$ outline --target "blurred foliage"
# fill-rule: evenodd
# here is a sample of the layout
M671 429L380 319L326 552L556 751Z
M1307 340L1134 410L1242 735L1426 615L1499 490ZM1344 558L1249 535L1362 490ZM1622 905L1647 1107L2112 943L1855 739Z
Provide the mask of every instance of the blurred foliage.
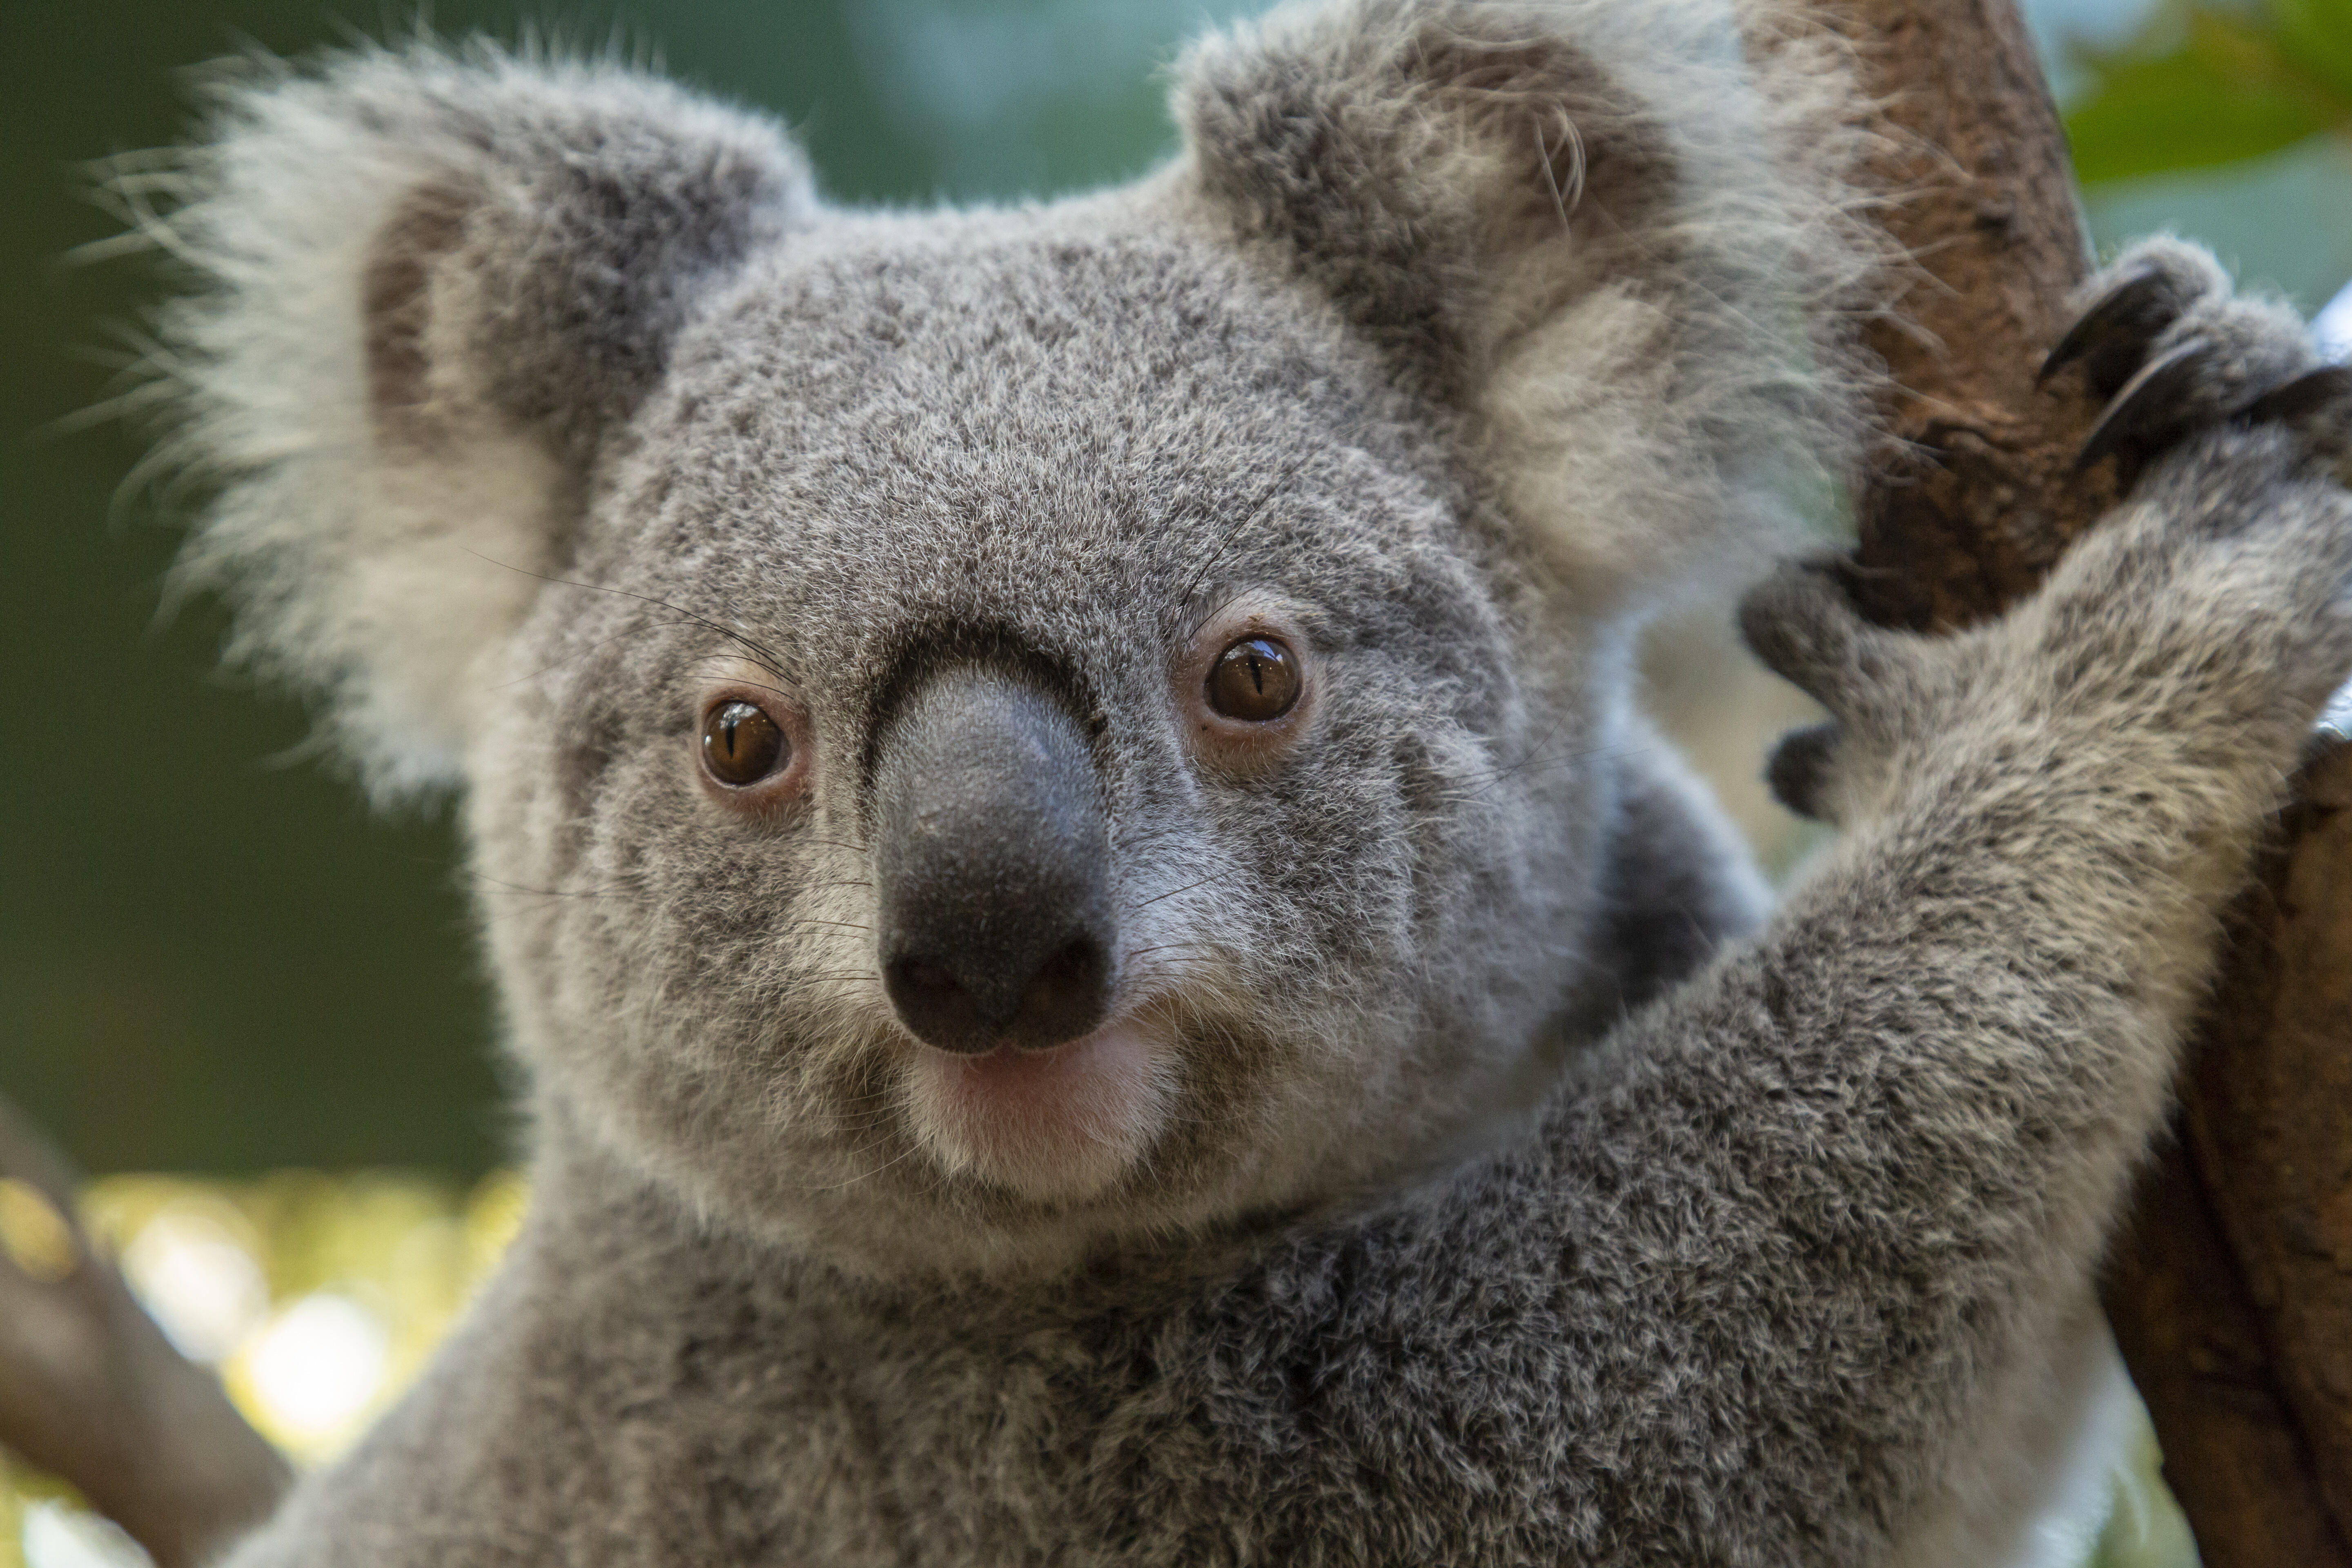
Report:
M2283 151L2319 134L2352 131L2352 0L2263 0L2242 5L2175 0L2158 8L2136 36L2114 49L2077 47L2074 59L2088 83L2065 117L2078 177L2087 184L2235 163Z
M407 1173L367 1173L343 1177L291 1170L250 1182L223 1183L144 1175L105 1177L85 1192L82 1218L96 1245L116 1259L138 1297L183 1352L219 1371L234 1404L299 1467L333 1458L412 1383L520 1228L528 1194L520 1175L496 1171L469 1187ZM94 1568L144 1561L127 1539L89 1517L70 1490L0 1454L0 1568Z
M2188 1520L2162 1479L2162 1457L2156 1434L2143 1409L2136 1412L2135 1432L2116 1475L2109 1516L2084 1568L2198 1568L2200 1560Z

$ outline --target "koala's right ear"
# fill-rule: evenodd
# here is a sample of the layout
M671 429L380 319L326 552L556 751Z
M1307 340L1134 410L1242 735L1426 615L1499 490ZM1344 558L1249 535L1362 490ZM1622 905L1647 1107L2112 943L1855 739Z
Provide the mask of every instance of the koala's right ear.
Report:
M185 579L227 592L239 612L231 654L328 697L335 733L379 798L453 781L486 686L488 660L565 553L600 442L658 382L674 336L711 285L817 211L804 161L773 125L614 66L535 62L481 48L462 58L424 47L343 55L315 72L281 71L224 90L213 143L194 155L188 204L154 226L158 241L201 269L210 285L165 316L173 396L186 418L161 456L221 485L221 494L182 560Z

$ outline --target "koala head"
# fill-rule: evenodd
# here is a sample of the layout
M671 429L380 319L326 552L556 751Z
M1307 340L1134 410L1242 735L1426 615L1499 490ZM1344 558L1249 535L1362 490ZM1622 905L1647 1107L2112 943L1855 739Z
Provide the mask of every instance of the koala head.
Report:
M1178 73L1181 153L1136 185L1045 205L904 214L830 207L772 125L615 68L418 50L354 55L233 90L172 239L214 277L171 323L185 364L184 450L223 482L186 566L238 604L238 655L320 692L331 733L378 794L461 791L488 943L551 1158L578 1142L628 1163L708 1217L868 1272L1055 1267L1092 1248L1330 1199L1408 1169L1504 1115L1550 1067L1596 980L1585 957L1612 824L1632 628L1664 593L1769 534L1778 488L1843 439L1834 299L1857 269L1827 175L1826 74L1787 47L1755 68L1721 5L1366 3L1276 15L1195 47Z

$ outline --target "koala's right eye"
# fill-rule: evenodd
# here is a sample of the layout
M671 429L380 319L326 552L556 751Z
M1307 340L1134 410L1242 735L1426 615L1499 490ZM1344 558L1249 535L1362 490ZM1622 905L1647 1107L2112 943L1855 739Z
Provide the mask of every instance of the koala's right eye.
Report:
M740 699L720 701L706 712L700 738L704 765L714 781L731 788L746 788L774 775L790 764L792 747L782 728L760 706Z
M769 669L735 659L735 667L700 689L691 765L703 793L730 811L759 822L770 822L808 795L816 762L814 730L808 711L778 683L786 679Z
M1225 718L1263 724L1283 717L1296 703L1302 687L1296 657L1283 641L1268 637L1254 636L1236 640L1213 663L1206 679L1206 696L1212 707Z

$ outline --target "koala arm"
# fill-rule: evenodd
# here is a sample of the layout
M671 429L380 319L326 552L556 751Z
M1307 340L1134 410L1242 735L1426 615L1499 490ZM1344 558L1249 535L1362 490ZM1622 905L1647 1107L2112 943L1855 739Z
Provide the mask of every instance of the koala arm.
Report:
M2352 658L2352 522L2343 493L2290 431L2257 425L2201 434L2155 468L2137 499L2072 554L2040 595L1994 626L1930 642L1864 627L1825 574L1791 570L1751 601L1748 624L1763 655L1823 697L1846 731L1829 798L1850 834L1759 937L1625 1026L1527 1144L1396 1205L1287 1242L1138 1353L1162 1373L1101 1468L1142 1511L1164 1490L1202 1500L1162 1515L1205 1521L1167 1561L1232 1555L1232 1520L1260 1520L1269 1560L1878 1561L1951 1486L1992 1388L2026 1365L2080 1290L2165 1100L2173 1051L2204 978L2214 925L2312 719ZM2149 363L2193 349L2153 414L2119 398L2117 419L2169 437L2165 420L2258 409L2259 385L2307 366L2290 323L2205 291L2208 264L2162 247L2145 253L2179 293Z

